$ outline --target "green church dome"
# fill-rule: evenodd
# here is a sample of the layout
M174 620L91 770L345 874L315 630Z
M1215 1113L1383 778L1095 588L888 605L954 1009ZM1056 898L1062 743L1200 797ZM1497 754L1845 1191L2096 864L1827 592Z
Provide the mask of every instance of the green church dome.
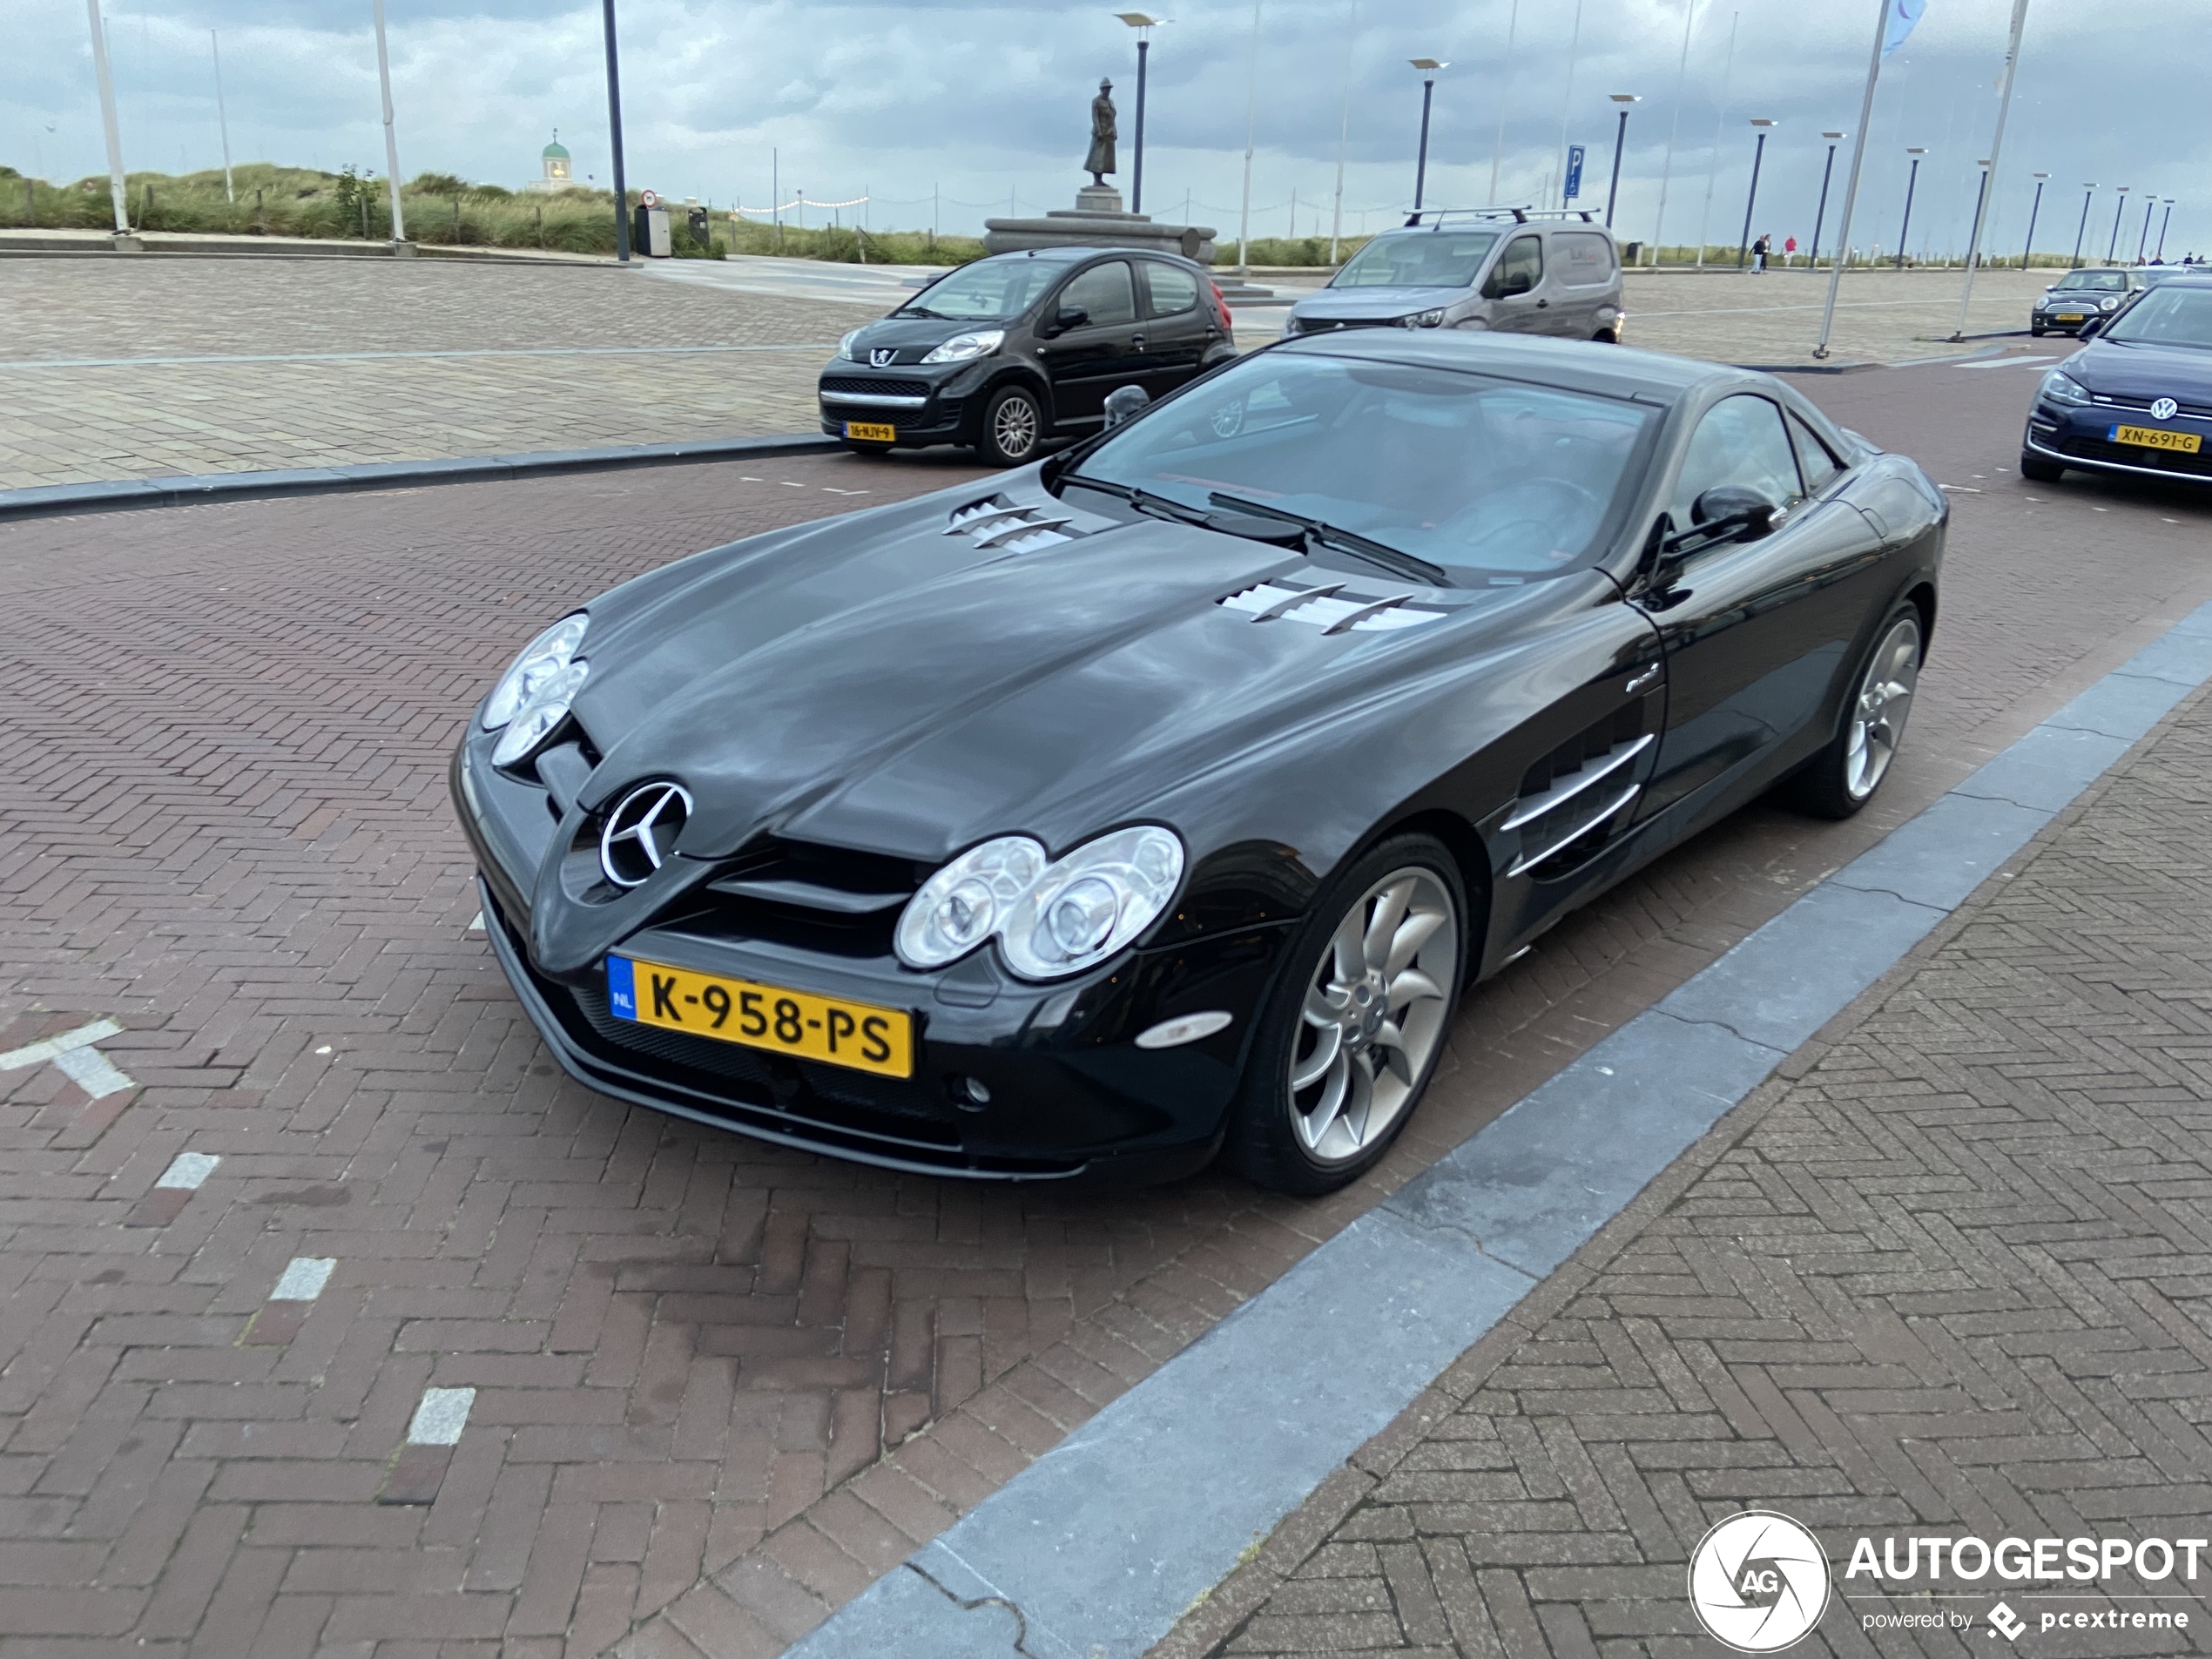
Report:
M556 140L546 145L541 154L545 158L570 159L570 152Z

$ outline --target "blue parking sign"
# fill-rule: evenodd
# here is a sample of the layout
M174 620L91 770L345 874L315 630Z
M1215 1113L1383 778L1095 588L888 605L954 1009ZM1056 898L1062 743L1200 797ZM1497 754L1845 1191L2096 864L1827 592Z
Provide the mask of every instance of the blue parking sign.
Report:
M1585 147L1579 144L1568 147L1563 199L1572 201L1579 196L1585 157Z

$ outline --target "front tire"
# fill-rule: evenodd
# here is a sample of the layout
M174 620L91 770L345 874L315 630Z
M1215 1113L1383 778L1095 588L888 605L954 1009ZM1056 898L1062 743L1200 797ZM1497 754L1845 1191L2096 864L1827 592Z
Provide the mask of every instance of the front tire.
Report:
M1022 466L1035 458L1045 434L1044 413L1036 395L1023 386L1002 387L986 404L977 445L978 455L990 465L1005 468Z
M2020 459L2019 469L2023 477L2032 482L2048 484L2061 482L2065 469L2063 466L2023 451Z
M1814 815L1838 820L1855 815L1871 799L1890 770L1905 731L1924 653L1924 637L1919 609L1908 601L1891 612L1863 666L1835 738L1791 780L1791 792L1798 806Z
M1282 978L1264 1013L1224 1149L1233 1168L1260 1185L1291 1194L1315 1195L1337 1190L1379 1163L1419 1103L1445 1049L1463 981L1467 902L1456 860L1442 844L1425 834L1392 837L1358 860L1324 892L1290 952Z

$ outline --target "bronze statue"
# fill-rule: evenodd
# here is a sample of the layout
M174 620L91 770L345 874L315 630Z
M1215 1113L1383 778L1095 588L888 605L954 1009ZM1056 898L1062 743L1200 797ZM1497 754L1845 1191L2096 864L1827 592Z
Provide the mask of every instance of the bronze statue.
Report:
M1117 172L1116 164L1116 111L1110 96L1111 80L1101 79L1099 95L1094 98L1091 108L1091 141L1084 168L1092 174L1095 185L1104 186L1106 175Z

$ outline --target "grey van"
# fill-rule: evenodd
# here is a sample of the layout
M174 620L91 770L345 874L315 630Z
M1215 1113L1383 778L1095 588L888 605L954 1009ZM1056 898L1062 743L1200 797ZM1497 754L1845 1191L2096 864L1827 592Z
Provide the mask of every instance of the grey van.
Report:
M1403 227L1375 236L1342 266L1326 287L1296 302L1285 328L1287 335L1354 327L1465 327L1619 342L1624 324L1622 276L1616 244L1606 226L1587 211L1545 212L1524 208L1427 211L1413 215Z

